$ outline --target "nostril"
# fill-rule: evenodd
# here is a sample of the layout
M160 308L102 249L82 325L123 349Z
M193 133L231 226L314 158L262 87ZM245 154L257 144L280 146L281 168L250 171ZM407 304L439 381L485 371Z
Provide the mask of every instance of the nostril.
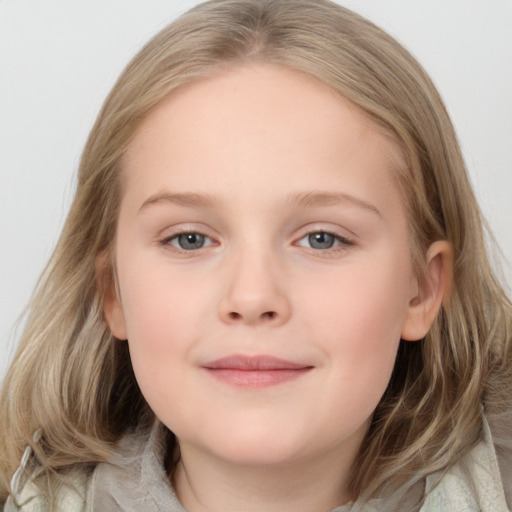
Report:
M271 320L275 319L278 315L275 311L269 311L262 313L258 318L261 320ZM244 315L234 311L228 313L228 315L230 320L234 321L235 320L239 320L245 317L244 316ZM246 319L248 320L251 316L249 314Z

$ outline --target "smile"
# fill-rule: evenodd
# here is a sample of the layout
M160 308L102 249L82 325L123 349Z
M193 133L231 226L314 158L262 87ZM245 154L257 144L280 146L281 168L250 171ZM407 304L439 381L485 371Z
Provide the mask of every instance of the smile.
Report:
M232 386L252 388L259 388L272 386L287 382L298 378L304 375L314 368L313 366L300 364L278 358L271 356L255 356L233 355L206 363L200 366L214 378Z

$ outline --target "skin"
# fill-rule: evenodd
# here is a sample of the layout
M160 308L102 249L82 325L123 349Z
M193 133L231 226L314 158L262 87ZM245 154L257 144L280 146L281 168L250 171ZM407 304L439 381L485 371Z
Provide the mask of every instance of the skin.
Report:
M174 482L178 496L188 511L324 511L349 501L346 482L372 415L390 379L400 338L412 340L423 338L438 310L444 290L448 247L436 242L426 256L428 280L420 285L412 272L406 209L392 174L400 155L392 140L376 128L364 114L319 83L293 71L259 64L232 69L196 82L173 93L152 112L132 142L123 160L123 191L115 250L119 297L112 288L105 299L105 317L115 337L128 340L136 378L147 401L160 420L176 434L182 451ZM214 378L204 363L234 354L275 356L310 368L297 378L269 386L239 386ZM204 246L189 251L180 247L183 231L204 234ZM324 236L325 232L335 235L332 247L311 244Z

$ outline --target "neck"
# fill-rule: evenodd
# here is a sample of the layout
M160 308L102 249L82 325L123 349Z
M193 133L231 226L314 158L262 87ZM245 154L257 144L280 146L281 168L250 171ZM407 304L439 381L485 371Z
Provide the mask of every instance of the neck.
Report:
M326 453L322 456L278 465L241 465L217 459L206 453L182 446L182 457L176 469L174 485L179 499L188 512L287 512L291 510L295 512L326 512L349 501L346 485L350 467L346 460L340 461L338 452L334 450L335 458Z

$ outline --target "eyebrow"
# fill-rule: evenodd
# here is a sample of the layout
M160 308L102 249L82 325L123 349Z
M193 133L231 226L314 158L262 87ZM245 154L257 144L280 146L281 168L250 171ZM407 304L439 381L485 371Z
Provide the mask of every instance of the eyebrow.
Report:
M380 217L382 216L379 210L372 204L355 196L346 193L319 191L310 191L306 192L301 192L294 194L289 198L289 202L300 207L310 207L333 206L344 203L349 203L378 215Z
M373 213L380 217L382 216L378 209L372 204L368 202L349 194L337 192L323 191L308 191L293 194L288 198L288 202L293 205L299 207L311 207L334 206L344 203L348 203L364 209ZM139 207L139 212L159 203L169 203L184 207L195 208L210 208L214 206L218 203L215 197L208 194L187 192L181 193L161 192L151 196Z
M139 212L146 209L151 206L161 203L169 203L191 208L198 207L206 208L214 206L217 201L211 196L207 194L195 193L177 193L163 192L161 193L157 193L151 196L143 203L139 209Z

